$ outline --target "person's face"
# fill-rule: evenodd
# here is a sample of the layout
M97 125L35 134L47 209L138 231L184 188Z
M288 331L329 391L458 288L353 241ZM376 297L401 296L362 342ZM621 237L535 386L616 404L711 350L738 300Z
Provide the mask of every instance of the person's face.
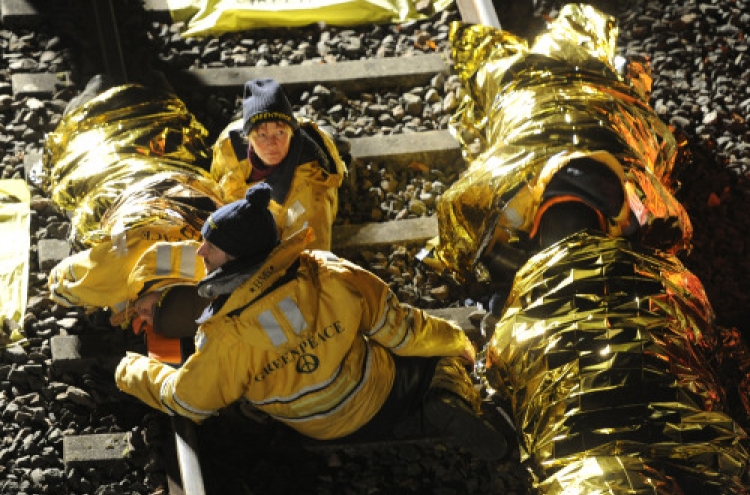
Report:
M161 293L160 291L151 291L140 297L135 301L134 306L135 311L142 320L152 326L153 326L153 321L156 305L158 303Z
M234 257L228 254L212 243L204 240L197 252L203 259L206 270L209 274L214 271L229 261L233 260Z
M292 128L286 124L278 121L271 121L259 124L253 127L249 135L249 140L255 152L264 163L269 166L277 166L287 156L293 134Z

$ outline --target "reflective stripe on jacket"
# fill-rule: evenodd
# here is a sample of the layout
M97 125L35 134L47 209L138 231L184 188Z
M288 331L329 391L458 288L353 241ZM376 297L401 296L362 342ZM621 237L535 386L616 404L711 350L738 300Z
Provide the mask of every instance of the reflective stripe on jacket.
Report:
M116 373L117 386L159 410L201 421L243 396L260 409L304 434L317 439L332 439L352 433L370 420L386 400L393 382L394 368L392 353L405 356L459 356L468 338L456 325L399 302L386 283L371 273L326 251L303 251L311 233L307 228L283 242L254 275L233 292L222 308L202 324L196 337L196 353L178 370L139 355L130 354L122 360ZM300 262L294 279L266 292L298 258Z
M89 249L79 252L64 259L51 270L48 279L51 300L66 306L109 308L116 314L124 312L129 304L143 287L144 282L159 279L186 279L196 283L206 274L202 260L195 253L199 242L181 239L182 230L158 228L154 229L149 226L130 230L123 236L103 242ZM130 276L134 268L148 262L153 263L152 267L141 267L141 275ZM192 259L189 253L183 254L184 249L192 250ZM155 241L161 238L175 242ZM180 250L172 254L172 248Z

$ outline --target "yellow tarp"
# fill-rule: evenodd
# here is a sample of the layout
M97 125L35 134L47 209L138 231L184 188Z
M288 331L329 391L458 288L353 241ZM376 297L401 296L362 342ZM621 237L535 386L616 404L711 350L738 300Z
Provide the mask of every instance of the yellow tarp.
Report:
M186 37L216 35L229 32L278 27L299 27L322 22L330 25L347 26L371 23L400 23L426 19L432 14L446 9L453 2L449 0L431 0L431 9L423 9L417 10L415 1L407 0L298 0L293 2L280 0L168 0L168 6L173 20L186 22L188 28L181 34Z
M18 179L0 180L0 236L3 240L0 250L0 349L16 343L21 343L24 339L21 329L27 302L28 276L28 264L30 245L30 193L25 181Z

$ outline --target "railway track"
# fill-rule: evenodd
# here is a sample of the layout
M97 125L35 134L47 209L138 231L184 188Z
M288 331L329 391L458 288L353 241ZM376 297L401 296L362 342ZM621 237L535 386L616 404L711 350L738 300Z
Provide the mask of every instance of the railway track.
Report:
M374 58L325 64L255 67L194 68L167 72L166 77L179 94L206 92L237 97L246 81L258 77L272 77L279 81L291 96L318 85L353 93L430 85L431 80L440 74L446 76L451 72L442 53L428 53L411 57ZM374 161L404 168L414 163L425 164L432 168L454 169L463 162L458 144L446 129L438 129L414 133L355 137L348 139L349 169L347 188L354 198L358 195L358 170ZM437 220L430 215L406 219L335 225L333 241L334 250L344 253L365 249L420 245L437 234ZM57 336L51 339L52 364L58 373L86 374L94 365L110 370L131 343L112 333L85 333L80 335ZM198 436L195 426L186 418L177 417L169 419L173 438L164 447L169 495L203 495L210 492L204 480ZM89 469L125 461L133 454L131 432L71 435L63 439L64 463L69 468ZM91 2L104 72L123 84L130 80L121 41L123 35L112 0ZM61 75L14 73L12 78L14 93L40 96L55 92L61 82ZM1 0L2 23L9 25L34 25L42 14L32 1ZM457 4L463 20L499 26L492 2L480 0L462 1ZM478 336L478 322L473 308L445 308L431 311L459 322L466 331ZM156 19L168 18L165 1L150 0L145 3L146 13ZM332 451L342 446L324 445L307 442L306 449ZM434 442L436 439L412 439L411 442Z
M401 58L339 62L312 66L195 68L171 71L167 77L189 98L195 98L195 93L216 95L231 101L238 93L246 80L260 74L273 76L292 92L297 93L317 84L360 92L374 92L383 87L427 85L436 74L449 74L449 69L439 53L424 53L405 61ZM414 163L428 164L435 169L453 170L461 160L460 150L451 135L442 128L416 133L349 137L350 173L346 188L354 199L362 185L362 176L370 162L387 163L394 167L407 168ZM395 220L341 224L334 229L334 249L348 252L387 250L392 246L420 245L438 232L434 217L415 217ZM86 375L93 368L110 366L133 342L121 336L78 330L50 338L51 364L57 375ZM142 449L134 432L100 433L84 431L64 435L62 447L66 470L116 472L123 463L130 463L134 450ZM210 487L202 478L206 474L196 453L199 438L191 424L178 419L165 425L171 432L164 446L164 466L156 465L149 468L157 470L163 467L168 471L167 492L201 495ZM93 1L92 17L99 20L97 34L104 70L119 79L127 80L129 69L125 66L122 39L127 39L128 31L115 29L120 22L111 0ZM297 456L313 465L322 477L326 467L365 463L349 446L290 443L296 448L284 450L283 441L267 451L268 456L276 460ZM13 95L46 98L71 85L71 75L66 73L27 73L15 70L11 75ZM39 11L39 3L31 0L0 0L0 23L8 27L15 25L33 26L44 13ZM463 20L495 25L496 13L485 4L459 1L457 5ZM467 332L477 332L476 315L472 308L461 307L429 310L458 321ZM405 469L385 472L379 486L394 486L391 478L410 478L415 485L402 485L390 493L416 493L419 483L413 480L420 477ZM374 448L403 459L405 465L424 464L413 451L391 451L387 442L374 446L359 446L360 450ZM490 468L476 465L466 466L451 465L445 469L470 480ZM164 19L165 1L150 0L145 3L148 18ZM366 486L364 479L358 491L348 488L339 492L378 493L375 481ZM522 493L523 487L510 485L489 490L485 493ZM250 487L246 492L267 490L263 483ZM23 160L31 164L36 159L32 149ZM123 402L121 408L139 410L133 403ZM318 455L312 460L301 454L303 450ZM736 241L727 241L727 249L736 246ZM252 457L261 466L263 458ZM114 21L107 30L100 27ZM483 493L476 486L472 493ZM291 479L298 473L286 473Z

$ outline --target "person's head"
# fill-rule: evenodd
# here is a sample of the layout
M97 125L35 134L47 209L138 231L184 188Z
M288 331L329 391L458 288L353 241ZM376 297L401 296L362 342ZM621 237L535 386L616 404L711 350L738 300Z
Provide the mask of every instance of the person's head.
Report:
M279 243L279 236L276 221L268 207L271 199L271 187L265 183L259 183L247 190L245 198L221 207L206 220L201 231L204 241L197 253L202 256L208 272L212 272L226 263L236 259L249 264L261 263Z
M197 253L200 243L193 239L186 239L181 241L151 241L145 240L130 247L134 253L144 248L131 270L126 281L127 301L126 310L123 316L127 318L137 315L140 322L152 323L154 305L158 302L159 294L170 287L181 286L194 286L206 276L206 271L201 259Z
M143 321L153 326L153 318L156 306L159 300L162 291L152 291L144 294L139 297L134 301L133 306L135 312L141 319Z
M287 156L293 134L299 125L293 113L291 105L282 88L277 81L270 79L253 79L245 84L243 104L243 131L247 135L253 150L266 165L277 165Z
M179 338L192 336L198 328L196 321L210 301L199 296L195 285L175 285L158 290L147 292L138 298L134 304L135 311L142 321L151 325L156 333L171 338Z
M289 151L294 131L286 124L280 121L267 121L253 127L248 136L252 149L265 165L274 166L279 165L286 157Z
M229 262L235 259L235 257L230 255L214 244L210 241L204 240L199 249L198 253L203 259L206 270L209 274Z

